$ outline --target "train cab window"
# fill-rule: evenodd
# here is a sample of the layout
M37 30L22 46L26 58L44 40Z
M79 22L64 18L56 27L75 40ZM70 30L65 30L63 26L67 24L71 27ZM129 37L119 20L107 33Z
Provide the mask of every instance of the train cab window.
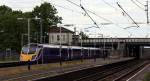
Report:
M29 46L24 46L22 49L22 53L27 54L34 54L36 51L36 46L28 47Z
M27 54L28 52L28 47L23 47L22 49L22 53Z
M36 47L30 47L29 50L28 54L34 54L36 51Z

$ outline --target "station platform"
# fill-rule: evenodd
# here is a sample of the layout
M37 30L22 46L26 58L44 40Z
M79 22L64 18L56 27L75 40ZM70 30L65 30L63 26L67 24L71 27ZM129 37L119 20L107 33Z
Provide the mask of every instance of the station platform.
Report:
M60 65L59 63L53 63L45 64L31 65L31 70L29 71L27 66L10 67L6 68L0 68L0 81L25 81L37 79L43 77L45 77L50 76L50 77L66 73L69 73L70 72L79 70L92 67L101 66L111 63L120 62L120 61L124 61L129 60L134 58L116 58L118 59L110 58L105 59L101 58L97 58L96 61L93 59L84 59L82 63L81 60L69 61L63 62L61 66Z
M132 76L127 80L126 81L149 81L149 80L150 78L150 68L150 64L149 64L142 69ZM147 80L145 79L148 78L149 78L149 79Z

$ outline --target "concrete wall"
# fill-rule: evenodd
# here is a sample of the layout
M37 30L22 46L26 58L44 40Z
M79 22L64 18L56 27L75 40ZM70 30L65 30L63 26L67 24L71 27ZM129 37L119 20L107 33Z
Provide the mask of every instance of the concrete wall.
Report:
M150 58L150 48L143 48L141 52L141 56L140 54L141 59L145 59Z

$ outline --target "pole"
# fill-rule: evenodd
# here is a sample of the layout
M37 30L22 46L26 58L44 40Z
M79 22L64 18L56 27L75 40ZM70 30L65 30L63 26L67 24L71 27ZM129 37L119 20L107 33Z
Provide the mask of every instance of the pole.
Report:
M148 6L149 8L148 4L148 0L146 2L145 8L147 9L145 9L146 13L147 24L149 24L149 17L148 10L149 12Z
M96 49L94 52L94 62L96 62ZM96 48L96 40L95 38L94 48ZM96 39L96 35L95 33L95 37Z
M30 47L30 18L26 19L28 20L28 48L31 48ZM28 50L29 53L29 49Z
M41 18L40 21L40 43L42 44L43 39L42 41L43 32L42 21L42 20Z
M62 48L61 43L62 39L61 41L61 25L60 27L60 51L59 49L60 53L60 56L59 54L60 58L60 66L62 66L62 57L61 52Z
M21 45L23 48L23 34L21 34Z
M140 27L129 14L123 9L121 5L117 2L117 4L123 11L133 22L137 27Z
M113 48L114 50L113 45L113 37L112 40L112 57L113 55Z
M105 52L105 37L103 35L104 43L104 54L103 52L104 56L104 61L106 57Z
M83 39L82 35L83 37L83 32L81 30L81 62L83 62L83 53L82 42L82 37Z

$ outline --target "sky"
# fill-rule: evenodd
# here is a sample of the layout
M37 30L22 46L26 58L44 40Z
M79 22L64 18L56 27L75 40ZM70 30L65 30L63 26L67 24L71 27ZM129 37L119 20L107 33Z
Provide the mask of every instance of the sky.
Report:
M137 37L135 38L144 37L150 37L150 28L149 24L146 24L146 12L144 11L146 3L146 0L69 0L78 5L80 5L81 4L96 23L98 24L99 28L96 27L96 26L85 12L79 7L71 3L66 0L0 0L0 5L6 5L10 7L14 10L20 10L24 12L31 11L32 11L34 7L38 5L38 7L41 3L48 2L55 6L58 12L58 15L62 17L63 19L63 24L73 24L73 26L71 27L66 27L71 30L73 30L75 26L78 32L83 31L88 35L91 37L99 37L103 36L100 34L102 34L106 37ZM141 23L143 24L138 24L139 26L138 28L129 17L127 14L123 13L122 9L119 6L118 8L117 2L121 5L124 10L132 17L135 22ZM105 25L103 24L106 23L111 23L109 24ZM88 10L92 12L93 13L88 12Z

